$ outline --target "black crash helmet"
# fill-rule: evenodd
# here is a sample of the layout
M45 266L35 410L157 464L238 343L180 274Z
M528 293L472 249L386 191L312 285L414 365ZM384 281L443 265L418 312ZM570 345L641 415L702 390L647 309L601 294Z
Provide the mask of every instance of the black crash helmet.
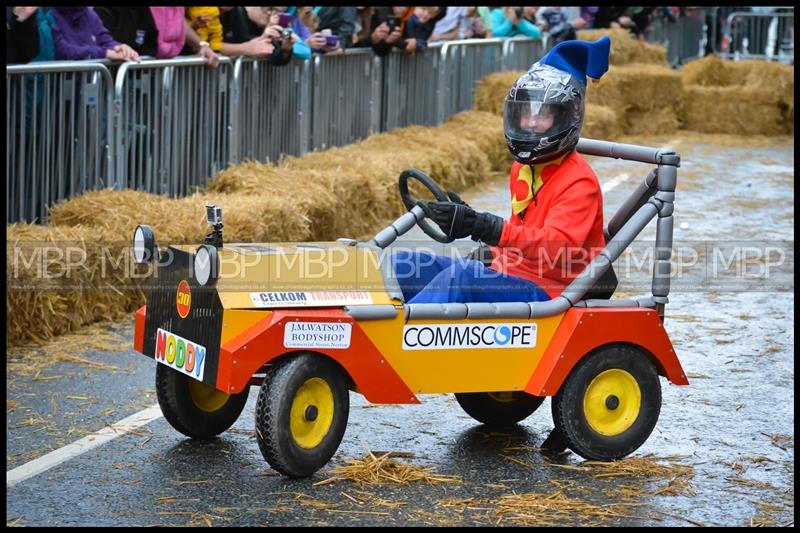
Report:
M597 79L607 71L610 48L610 41L607 36L595 42L577 41L564 41L554 47L517 80L507 95L504 105L504 133L508 147L514 159L522 164L536 164L548 162L568 153L577 145L583 123L586 83L587 76Z
M555 159L573 150L579 140L584 114L584 87L571 75L548 65L535 64L534 68L518 79L505 99L504 110L504 131L507 144L514 159L522 164L539 164Z

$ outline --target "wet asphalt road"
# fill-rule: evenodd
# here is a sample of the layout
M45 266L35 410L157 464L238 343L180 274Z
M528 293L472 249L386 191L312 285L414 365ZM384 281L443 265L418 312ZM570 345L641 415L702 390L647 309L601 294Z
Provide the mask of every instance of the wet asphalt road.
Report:
M659 422L647 442L629 458L658 458L662 464L692 467L690 475L660 477L595 477L599 471L571 453L550 461L537 450L552 428L549 399L526 421L503 432L492 432L466 415L450 395L424 395L420 406L373 406L351 392L351 413L343 442L330 464L308 480L287 480L268 467L253 436L256 388L235 427L211 442L194 442L174 431L163 418L7 489L7 524L33 526L106 525L476 525L536 523L650 525L793 525L794 505L794 298L793 265L794 153L791 140L768 140L747 146L708 137L637 139L640 144L671 147L682 154L675 208L675 249L681 251L681 277L674 277L665 325L691 383L689 387L674 387L662 379L663 402ZM57 362L34 375L19 359L19 351L10 350L7 377L7 471L154 404L154 362L130 350L100 350L88 343L80 362ZM346 480L315 487L315 483L331 477L330 468L364 456L367 449L411 453L400 460L460 478L458 483L363 486ZM498 512L498 503L504 495L534 493L546 496L559 492L576 501L610 506L620 516L604 520L582 512L541 514L535 518ZM606 221L648 170L647 164L591 159L602 183L622 182L605 193ZM471 205L506 215L507 177L501 176L461 195ZM618 296L646 294L651 274L634 259L614 263L621 281ZM132 343L131 323L102 325L123 349ZM731 250L748 248L750 261L743 265L731 260ZM642 251L655 234L653 223L640 236ZM32 359L50 356L63 350L57 342Z

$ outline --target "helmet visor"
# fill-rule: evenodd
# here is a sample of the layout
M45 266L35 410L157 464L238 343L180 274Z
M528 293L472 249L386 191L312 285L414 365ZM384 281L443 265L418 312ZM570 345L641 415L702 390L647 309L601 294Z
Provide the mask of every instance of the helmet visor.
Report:
M517 101L506 99L504 107L504 128L506 135L517 140L532 141L555 135L568 129L580 120L581 115L579 107L580 103L579 99L563 103L545 103L534 101Z

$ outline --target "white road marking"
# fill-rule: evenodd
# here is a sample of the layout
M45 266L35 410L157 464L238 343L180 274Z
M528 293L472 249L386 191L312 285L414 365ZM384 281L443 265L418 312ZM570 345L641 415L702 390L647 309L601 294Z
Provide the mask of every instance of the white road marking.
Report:
M56 450L7 472L7 488L39 474L125 434L145 425L163 416L159 404L152 406L89 435L73 443Z
M630 178L630 174L624 173L613 178L607 182L601 185L601 190L603 194L607 194L609 191Z

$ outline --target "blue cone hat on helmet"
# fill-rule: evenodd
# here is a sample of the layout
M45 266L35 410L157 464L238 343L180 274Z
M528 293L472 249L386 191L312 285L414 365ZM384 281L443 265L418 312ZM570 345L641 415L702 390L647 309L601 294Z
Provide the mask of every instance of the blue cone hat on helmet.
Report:
M529 71L518 79L507 95L504 106L504 131L507 144L514 159L522 164L537 164L553 160L573 150L579 139L584 116L586 77L598 79L608 70L610 39L606 36L594 42L572 40L559 43L531 67Z

